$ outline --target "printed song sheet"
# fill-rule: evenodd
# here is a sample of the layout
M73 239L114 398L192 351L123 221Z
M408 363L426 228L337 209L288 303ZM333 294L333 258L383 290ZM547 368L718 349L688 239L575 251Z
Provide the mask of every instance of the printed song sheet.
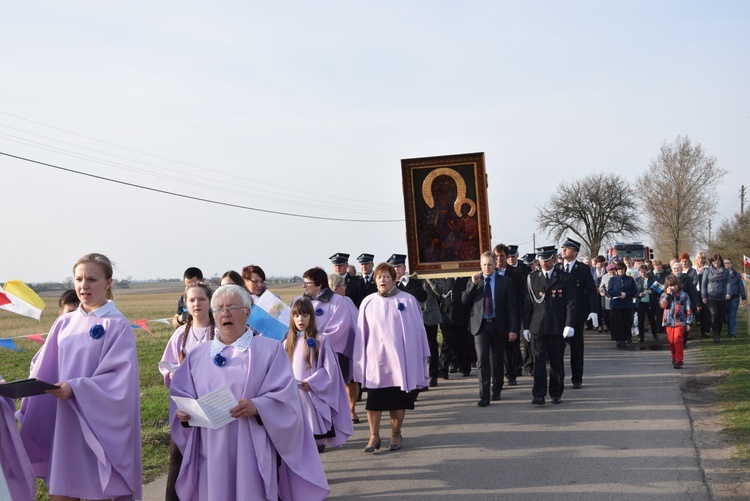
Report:
M213 429L218 429L236 419L230 415L230 410L239 403L228 388L224 387L213 391L197 399L171 396L172 399L181 411L190 416L189 425L196 427L205 427Z

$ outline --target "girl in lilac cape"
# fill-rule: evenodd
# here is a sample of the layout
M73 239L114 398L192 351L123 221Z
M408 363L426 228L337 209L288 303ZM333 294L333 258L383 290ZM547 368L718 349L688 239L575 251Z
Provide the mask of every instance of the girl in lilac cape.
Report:
M48 395L33 396L23 400L20 413L22 422L21 437L36 475L46 480L52 501L71 498L102 499L140 499L142 490L139 379L135 337L129 321L116 309L112 300L112 265L108 258L100 254L90 254L81 258L74 267L75 290L81 302L79 310L59 317L54 323L30 375L57 384L61 388L47 391Z
M27 455L20 438L14 417L15 405L13 399L0 397L0 499L5 499L9 495L13 501L30 501L34 499L36 486L33 471ZM0 384L6 383L0 375Z
M171 395L196 399L219 388L226 387L233 393L239 404L230 410L235 420L216 430L189 426L189 416L178 410L172 414L170 425L172 437L184 456L176 486L177 494L182 501L225 499L312 500L324 499L330 493L312 433L302 414L299 395L290 363L281 343L269 338L254 335L245 327L253 301L245 289L235 285L225 285L216 290L211 303L218 329L217 335L211 343L204 343L192 350L172 377Z
M315 322L319 333L325 335L338 355L339 364L346 387L350 403L351 417L354 423L360 421L355 413L354 408L359 391L359 386L353 381L352 364L352 356L353 344L357 326L356 306L352 311L353 303L347 297L336 294L328 286L328 277L323 269L319 267L314 267L304 272L303 277L304 294L292 300L292 306L300 297L308 297L312 302L315 313Z
M380 447L379 429L383 410L389 410L391 425L391 437L390 450L400 450L402 441L401 430L406 408L413 409L417 389L427 387L429 380L427 361L430 354L420 306L411 294L400 291L395 285L395 269L387 263L381 263L375 270L374 275L379 292L368 295L360 305L357 336L354 343L354 378L369 390L366 407L371 436L365 452L372 452Z
M336 358L336 354L328 340L323 336L317 336L314 309L310 300L306 298L296 300L291 310L289 330L284 342L284 346L292 364L294 376L298 382L302 411L315 437L319 452L323 452L326 446L333 447L342 445L353 432L352 422L347 412L349 404L340 370Z

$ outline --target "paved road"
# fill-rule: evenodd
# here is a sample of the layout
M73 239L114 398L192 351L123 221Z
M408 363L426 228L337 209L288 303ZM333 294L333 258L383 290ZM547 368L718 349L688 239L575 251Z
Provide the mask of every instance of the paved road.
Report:
M383 449L371 455L363 452L369 433L365 418L355 428L355 434L343 448L327 451L321 455L334 499L402 499L597 500L661 500L746 499L748 474L735 467L715 427L701 425L709 407L696 400L691 406L686 381L697 379L702 372L695 361L697 350L687 350L685 370L673 370L669 350L615 350L608 336L587 331L584 388L579 390L566 389L561 405L531 406L531 377L519 377L519 386L504 388L501 401L479 409L476 374L444 381L419 398L415 411L408 411L403 429L404 449L398 452L388 452L389 423L384 418L382 427ZM163 499L163 479L146 487L144 499ZM363 403L358 405L361 417L365 416ZM567 383L571 372L566 367Z

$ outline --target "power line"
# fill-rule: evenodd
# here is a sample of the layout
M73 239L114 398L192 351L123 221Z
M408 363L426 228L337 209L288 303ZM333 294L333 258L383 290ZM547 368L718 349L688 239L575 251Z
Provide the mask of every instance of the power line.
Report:
M51 125L2 111L0 114L69 134L93 141L150 157L198 169L204 171L250 182L278 188L286 192L291 190L303 193L305 197L320 197L316 194L301 190L291 189L287 186L278 185L204 167L120 145ZM87 150L149 166L165 171L179 174L180 178L173 178L185 182L182 176L183 172L122 156L94 149L31 132L6 125L0 123L0 126L28 134ZM339 197L338 201L345 201L362 203L362 199L355 199ZM368 212L381 210L380 208L370 209L364 207L360 209ZM213 179L205 176L195 176L204 179ZM146 172L151 175L156 174ZM322 200L326 200L324 195ZM162 175L157 177L166 177Z
M349 222L378 223L403 222L403 219L377 220L349 219L306 215L263 209L196 197L140 185L84 172L15 155L0 151L0 155L48 167L62 171L80 175L113 183L171 196L223 206L265 213L279 215L309 219L334 221Z

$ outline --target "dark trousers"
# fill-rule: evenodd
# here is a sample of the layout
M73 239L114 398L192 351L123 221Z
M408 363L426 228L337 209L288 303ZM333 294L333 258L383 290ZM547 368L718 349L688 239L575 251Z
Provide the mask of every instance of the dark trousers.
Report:
M724 322L726 310L726 300L716 300L708 298L708 308L710 312L712 332L715 340L719 339L721 334L722 328Z
M585 321L575 323L573 336L569 338L564 338L563 351L566 343L570 348L570 361L572 377L571 378L572 383L582 383L582 379L584 364L584 327Z
M175 486L181 465L183 457L174 441L170 438L169 451L170 456L169 461L168 472L166 486L165 501L180 501L176 493Z
M451 365L452 365L462 372L468 372L471 368L471 363L469 354L470 344L473 344L473 340L468 328L468 324L459 326L450 325L443 323L439 325L443 336L443 340L440 351L440 358L439 371L448 373Z
M504 349L506 336L502 336L496 331L494 323L484 320L478 332L474 337L475 348L476 346L478 376L480 391L480 399L490 399L490 386L492 386L491 395L499 395L502 389L503 383L504 357Z
M565 342L561 332L560 335L544 336L532 336L531 343L534 356L534 379L532 389L532 396L535 398L542 398L547 394L548 388L547 363L549 363L549 393L551 397L561 397L564 389L564 354Z
M711 324L712 320L711 316L711 312L708 304L701 303L697 306L700 308L700 312L697 314L701 329L701 335L707 337L711 330Z
M430 350L429 373L430 378L437 378L439 365L439 357L437 337L438 331L438 324L430 326L425 325L429 349Z
M610 327L612 331L615 341L630 341L631 335L631 331L633 320L633 308L617 308L611 310L611 323Z
M531 352L531 347L529 342L521 335L520 335L522 350L522 366L528 375L533 375L533 355Z
M638 301L638 326L639 338L643 341L645 334L645 324L646 320L649 316L650 308L650 303ZM651 322L651 327L652 333L654 333L653 322Z
M521 357L520 340L518 336L515 341L512 342L508 340L505 343L505 354L504 358L505 366L505 375L509 381L515 381L521 370Z

